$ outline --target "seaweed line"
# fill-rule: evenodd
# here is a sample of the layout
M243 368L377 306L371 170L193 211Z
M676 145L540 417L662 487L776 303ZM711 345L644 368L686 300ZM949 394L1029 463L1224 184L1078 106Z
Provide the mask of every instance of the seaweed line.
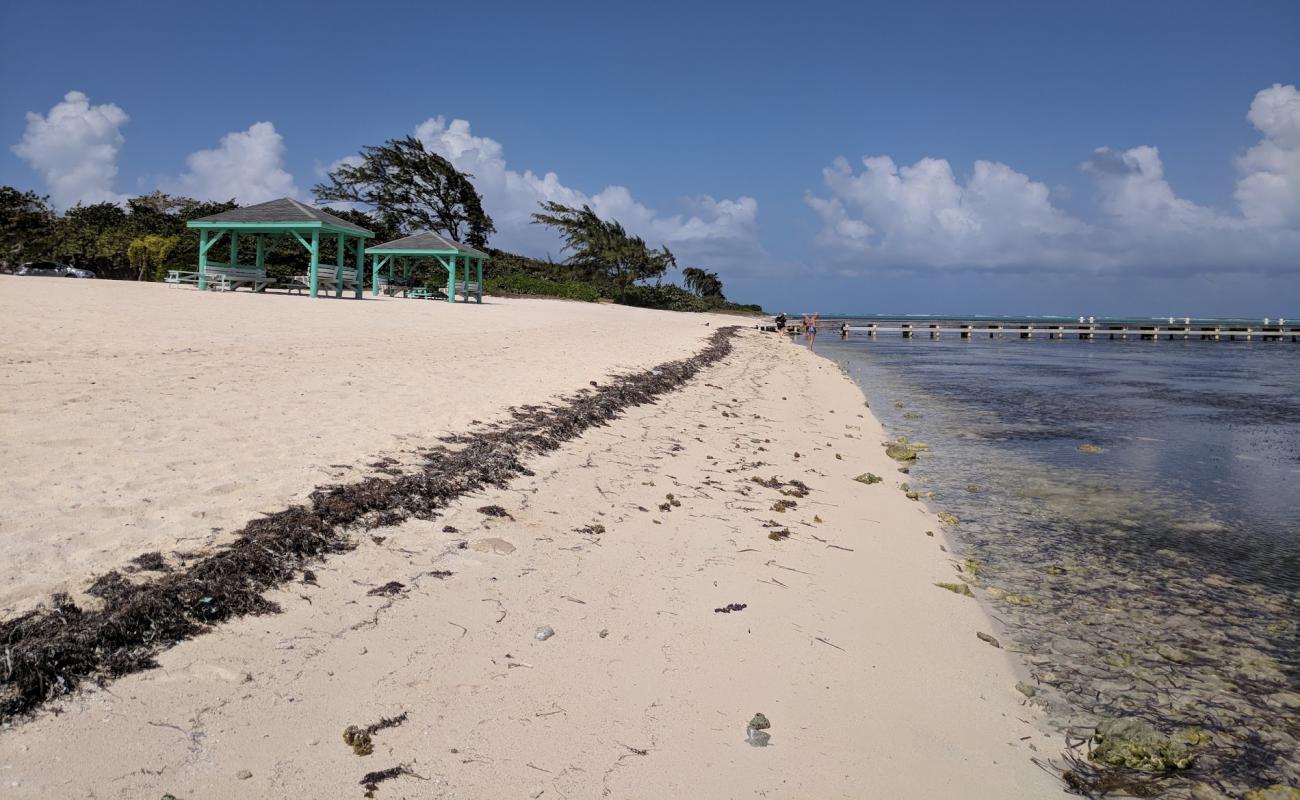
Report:
M356 547L348 529L368 530L397 524L409 518L432 519L451 502L486 487L502 487L514 478L531 474L525 463L527 458L551 452L593 427L605 425L631 407L652 403L730 354L738 326L717 329L694 356L614 379L543 406L531 405L511 409L512 419L468 433L446 437L441 444L421 452L422 463L413 473L366 477L354 483L319 487L309 497L309 505L297 505L248 521L231 543L171 571L136 580L112 570L96 579L88 591L103 602L99 609L81 609L64 593L53 594L48 605L0 623L0 721L28 712L92 679L102 685L115 678L156 666L155 656L164 649L210 630L215 624L243 615L277 613L280 607L264 593L301 576L308 565Z

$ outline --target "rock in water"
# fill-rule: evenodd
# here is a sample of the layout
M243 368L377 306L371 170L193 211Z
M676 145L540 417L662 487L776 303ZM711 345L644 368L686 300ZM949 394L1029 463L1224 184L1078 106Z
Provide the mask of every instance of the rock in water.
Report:
M1266 788L1249 791L1243 796L1243 800L1300 800L1300 788L1280 784L1276 784Z
M977 638L997 648L1001 647L998 639L990 634L983 632L977 632Z
M916 460L917 456L917 451L905 443L897 442L890 442L886 447L886 455L897 461L903 462Z
M1188 739L1200 740L1200 736L1169 736L1161 733L1148 723L1138 718L1118 718L1104 721L1097 726L1093 738L1096 745L1090 755L1090 759L1107 765L1152 772L1160 772L1185 769L1192 765L1196 757Z
M973 593L968 585L964 583L942 582L937 582L934 585L960 595L973 597Z
M1077 450L1082 453L1089 454L1099 454L1104 452L1104 448L1094 444L1086 443L1078 446Z

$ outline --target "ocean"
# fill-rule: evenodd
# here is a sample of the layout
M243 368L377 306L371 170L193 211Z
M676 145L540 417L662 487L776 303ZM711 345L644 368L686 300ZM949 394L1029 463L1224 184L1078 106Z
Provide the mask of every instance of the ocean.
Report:
M964 569L1034 676L1035 697L1051 725L1081 741L1105 718L1137 715L1166 732L1187 731L1206 737L1192 770L1147 782L1147 791L1182 797L1199 781L1234 794L1280 781L1300 785L1300 370L1300 346L1287 342L973 339L851 335L847 341L825 331L815 347L858 382L890 436L930 445L908 474L886 477L922 493L922 501L961 520L948 531Z

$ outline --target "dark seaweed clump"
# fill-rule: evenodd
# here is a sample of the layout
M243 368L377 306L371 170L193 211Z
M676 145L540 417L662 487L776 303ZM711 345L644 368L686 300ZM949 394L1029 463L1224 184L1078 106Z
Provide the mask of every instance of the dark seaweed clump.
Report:
M706 346L692 357L614 379L546 406L514 408L512 420L448 439L423 453L423 462L414 473L368 477L355 483L322 487L311 493L308 506L295 506L249 521L229 544L177 570L134 581L115 571L98 578L90 593L102 601L101 609L81 609L67 595L54 595L46 607L0 622L0 719L30 711L49 698L71 691L90 678L100 683L157 665L154 657L161 650L235 616L276 613L280 609L264 593L303 574L308 564L355 547L347 528L371 529L412 518L431 519L452 501L488 486L503 486L516 477L530 474L525 459L555 450L593 426L604 425L630 407L652 403L729 354L736 327L714 331Z

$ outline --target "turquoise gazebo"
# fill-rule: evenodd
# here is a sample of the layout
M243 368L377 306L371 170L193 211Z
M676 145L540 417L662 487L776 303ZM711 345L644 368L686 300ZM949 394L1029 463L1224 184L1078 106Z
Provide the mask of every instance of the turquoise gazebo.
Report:
M364 288L365 240L374 238L374 233L325 211L290 198L282 198L220 213L188 222L187 227L199 230L200 240L197 284L201 290L218 281L225 289L247 285L255 291L263 291L268 284L264 260L267 244L292 235L308 252L310 257L307 273L294 276L295 284L308 288L314 298L323 283L327 291L332 287L336 297L341 297L345 287L353 288L355 298L362 298ZM256 262L250 266L237 263L240 235L256 237ZM333 266L319 264L321 244L326 237L334 237L337 245L337 262ZM225 263L209 260L209 252L225 236L229 236L229 259ZM355 252L354 267L346 266L349 248Z
M447 270L448 276L446 291L448 302L455 303L458 287L467 301L472 296L478 303L482 303L482 276L483 262L488 256L479 250L432 232L424 231L368 248L372 261L372 293L377 295L382 281L392 285L395 265L404 276L408 276L411 263L416 258L432 258ZM458 265L463 267L463 283L457 287ZM470 280L470 268L475 269L475 280ZM386 268L386 282L380 272Z

